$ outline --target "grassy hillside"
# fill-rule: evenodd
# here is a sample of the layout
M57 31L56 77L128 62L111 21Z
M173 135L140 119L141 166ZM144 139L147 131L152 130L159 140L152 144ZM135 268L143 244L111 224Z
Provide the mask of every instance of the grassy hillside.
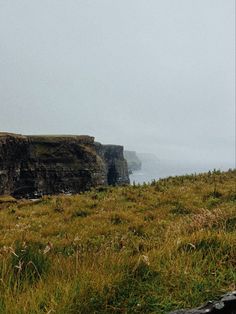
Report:
M23 200L18 202L9 197L0 197L0 313L119 313L166 313L173 309L196 306L208 299L214 298L226 291L236 290L236 194L235 187L236 171L224 173L216 172L207 174L186 176L164 179L148 185L107 188L99 188L81 195L45 197L35 202Z

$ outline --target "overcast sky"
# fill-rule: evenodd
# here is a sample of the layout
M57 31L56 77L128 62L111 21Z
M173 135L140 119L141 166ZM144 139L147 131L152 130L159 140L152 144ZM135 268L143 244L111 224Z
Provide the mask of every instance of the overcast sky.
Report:
M0 130L25 134L87 134L95 136L97 140L106 143L123 144L126 148L138 151L155 153L159 158L200 162L234 164L235 90L235 63L234 59L235 47L235 0L20 0L0 0Z

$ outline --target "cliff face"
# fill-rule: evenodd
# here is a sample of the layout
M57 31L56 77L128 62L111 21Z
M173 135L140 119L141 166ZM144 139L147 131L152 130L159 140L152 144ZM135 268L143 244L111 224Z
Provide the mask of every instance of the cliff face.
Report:
M141 170L142 166L142 162L141 161L137 155L138 154L134 151L124 151L124 156L127 161L129 173L132 173L134 171Z
M106 169L106 183L109 185L117 185L115 184L122 185L124 182L127 183L129 182L128 167L127 162L124 157L123 150L123 146L113 145L104 145L98 144L97 147L97 152L100 157L105 161Z
M4 133L0 133L0 194L10 194L16 197L33 197L45 194L70 193L75 193L87 190L92 187L109 184L118 185L129 183L127 164L123 156L123 147L114 145L104 145L94 142L94 138L89 136L26 136Z

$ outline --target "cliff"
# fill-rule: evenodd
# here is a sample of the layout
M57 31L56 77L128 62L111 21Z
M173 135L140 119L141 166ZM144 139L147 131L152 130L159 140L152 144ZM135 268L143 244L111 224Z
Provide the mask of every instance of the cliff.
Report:
M135 151L124 151L124 156L127 161L129 173L132 173L134 171L141 170L142 164L141 160L140 160Z
M0 133L0 195L10 194L16 197L33 197L46 194L69 193L77 193L101 185L120 185L129 183L127 164L123 154L123 147L115 145L103 145L94 141L94 137L86 136L28 136L6 133Z

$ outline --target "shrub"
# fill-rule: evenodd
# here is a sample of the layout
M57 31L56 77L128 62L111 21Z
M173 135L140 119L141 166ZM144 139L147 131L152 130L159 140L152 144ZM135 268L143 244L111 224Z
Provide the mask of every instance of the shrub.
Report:
M226 200L233 202L236 202L236 192L230 192L227 197Z
M144 226L142 225L133 225L128 228L129 232L131 232L133 235L144 238L148 236L147 235L144 230Z
M76 210L73 214L72 216L75 217L86 217L90 214L86 211L82 210Z
M180 203L178 202L174 205L176 206L171 209L171 213L175 215L187 215L191 213L192 212Z
M203 195L203 199L204 201L210 198L220 199L223 195L222 194L222 193L215 189L213 189L215 190L209 193L204 196Z
M221 203L221 200L217 198L211 197L207 200L206 206L208 206L206 207L210 209L217 206Z
M227 232L232 232L236 230L236 217L230 217L226 220L225 224L225 228Z
M123 223L123 219L117 214L116 214L112 216L111 219L111 223L115 225L117 225Z

